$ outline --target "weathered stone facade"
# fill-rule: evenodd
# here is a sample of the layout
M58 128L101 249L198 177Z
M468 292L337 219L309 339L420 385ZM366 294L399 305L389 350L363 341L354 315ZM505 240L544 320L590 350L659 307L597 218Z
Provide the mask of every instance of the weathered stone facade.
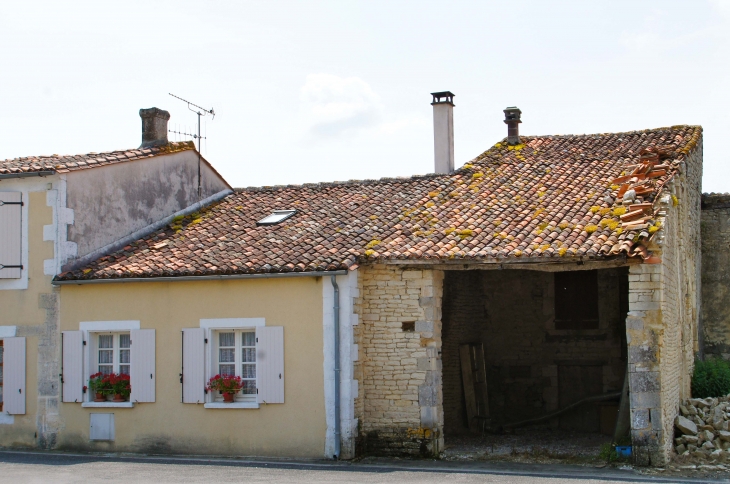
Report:
M701 230L702 240L702 332L700 336L703 340L702 349L705 357L717 356L730 360L730 249L730 194L713 194L703 194L702 201Z
M672 454L673 423L681 400L690 397L690 381L695 354L699 351L700 277L700 207L702 164L702 149L700 143L680 166L680 172L668 185L656 203L661 231L653 239L651 264L629 259L628 290L618 288L618 277L607 277L598 284L604 299L602 328L621 328L601 343L584 341L582 345L557 345L551 353L550 344L559 343L565 336L550 326L552 297L548 270L530 284L519 277L518 271L489 271L498 283L485 285L477 280L483 276L469 274L467 285L481 285L481 295L474 297L459 291L447 296L457 303L456 319L486 318L489 311L481 297L494 307L507 299L500 289L521 286L528 299L518 311L533 310L541 334L523 333L516 353L500 359L502 383L521 383L525 396L532 391L540 402L535 414L558 408L560 401L557 383L562 350L566 360L584 358L587 353L601 354L602 391L617 390L623 379L623 358L628 357L632 437L636 462L641 465L663 465ZM355 342L360 347L360 360L355 364L354 378L363 383L354 407L359 424L358 452L394 455L417 454L436 455L443 446L444 426L455 428L464 420L459 416L460 392L452 387L460 384L458 365L446 360L453 359L459 338L471 331L457 324L443 329L444 341L442 370L442 306L445 271L427 267L376 264L361 267L360 290L355 310L362 322L355 331ZM491 332L482 339L489 343L492 354L500 354L502 343L516 343L507 333ZM625 346L620 340L623 325L611 311L620 311L622 291L628 299ZM494 409L503 408L501 418L509 420L507 393L495 391ZM444 405L451 410L445 418ZM465 262L463 269L475 269Z
M629 277L629 314L627 320L627 337L629 357L632 438L636 463L642 465L663 465L670 458L672 450L673 422L678 412L680 401L690 396L690 381L695 355L699 348L698 334L700 303L699 287L700 281L700 207L702 164L702 148L700 144L681 166L679 174L659 201L663 212L658 219L662 224L662 231L651 249L662 263L632 265Z
M434 270L407 270L391 265L363 266L359 284L360 288L356 309L362 323L356 327L355 337L360 350L360 357L354 368L354 378L360 381L362 390L355 402L355 413L360 423L358 446L360 452L393 455L417 454L428 455L438 454L443 445L443 415L439 350L441 346L441 308L443 272Z

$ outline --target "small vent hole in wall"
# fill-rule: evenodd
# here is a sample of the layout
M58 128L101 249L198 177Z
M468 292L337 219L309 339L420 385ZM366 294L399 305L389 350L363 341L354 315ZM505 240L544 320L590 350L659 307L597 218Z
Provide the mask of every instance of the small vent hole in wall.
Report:
M407 332L414 332L415 330L415 321L405 321L407 322L402 322L402 331Z

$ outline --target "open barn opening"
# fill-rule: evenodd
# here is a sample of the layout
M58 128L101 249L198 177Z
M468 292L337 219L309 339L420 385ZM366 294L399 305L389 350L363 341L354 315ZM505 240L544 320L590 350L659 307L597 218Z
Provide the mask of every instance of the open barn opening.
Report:
M613 437L627 365L627 352L625 323L628 310L628 267L592 268L575 266L577 270L447 270L444 278L442 353L443 371L444 433L447 456L476 458L524 455L552 457L595 458ZM540 420L585 399L591 400L555 416Z

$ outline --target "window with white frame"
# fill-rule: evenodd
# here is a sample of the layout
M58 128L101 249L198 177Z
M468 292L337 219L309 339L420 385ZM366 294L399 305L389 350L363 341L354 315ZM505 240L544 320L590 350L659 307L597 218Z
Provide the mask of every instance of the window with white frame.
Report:
M214 360L217 374L239 376L243 381L243 389L236 396L236 400L244 401L251 400L255 401L256 389L256 333L252 330L222 330L214 333L217 344L217 350L214 354ZM216 395L216 400L222 399L222 395Z
M97 371L105 375L113 373L130 375L131 352L130 333L124 333L92 333L96 342L95 361Z

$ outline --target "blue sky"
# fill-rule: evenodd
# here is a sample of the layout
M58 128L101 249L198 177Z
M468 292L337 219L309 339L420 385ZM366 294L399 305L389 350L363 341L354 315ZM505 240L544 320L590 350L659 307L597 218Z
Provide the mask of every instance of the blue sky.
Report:
M458 167L507 135L501 109L515 104L523 110L523 134L557 134L623 131L681 124L701 124L704 128L704 191L730 191L730 159L723 143L730 133L727 90L730 85L730 0L449 2L411 1L261 1L213 2L169 2L12 2L0 15L0 97L0 159L29 155L97 152L136 147L140 141L139 108L156 106L171 112L171 128L194 129L196 118L171 92L216 111L216 118L203 124L208 138L202 152L235 187L413 175L433 171L431 91L450 90L455 93L455 148Z

